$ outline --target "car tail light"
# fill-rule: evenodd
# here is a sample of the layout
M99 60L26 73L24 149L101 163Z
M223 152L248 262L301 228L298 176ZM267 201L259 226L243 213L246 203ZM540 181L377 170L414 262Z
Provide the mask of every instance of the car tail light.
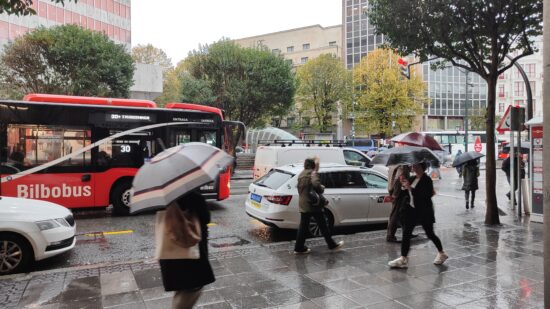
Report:
M283 195L281 196L265 196L266 199L270 202L276 204L285 205L285 206L289 204L292 198L292 196L288 195Z
M391 196L384 196L383 203L388 203L392 202L392 200Z

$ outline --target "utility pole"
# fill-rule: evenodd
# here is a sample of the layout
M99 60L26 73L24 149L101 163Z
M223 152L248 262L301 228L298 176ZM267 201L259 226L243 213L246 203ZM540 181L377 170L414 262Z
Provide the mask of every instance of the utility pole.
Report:
M469 102L469 90L468 92L469 84L469 73L471 73L467 70L465 70L465 106L464 125L464 129L465 135L464 139L465 143L465 152L468 152L468 147L469 141L468 142L469 131L468 133L469 125L469 114L468 110Z
M547 26L550 25L550 0L544 0L543 13L543 21L545 25L543 33L543 50L548 51L543 54L543 70L546 77L543 81L543 135L543 159L543 170L547 170L543 175L543 181L544 203L543 210L544 222L543 226L544 230L544 257L543 261L544 277L544 300L545 308L550 308L550 220L550 77L550 52L550 28Z

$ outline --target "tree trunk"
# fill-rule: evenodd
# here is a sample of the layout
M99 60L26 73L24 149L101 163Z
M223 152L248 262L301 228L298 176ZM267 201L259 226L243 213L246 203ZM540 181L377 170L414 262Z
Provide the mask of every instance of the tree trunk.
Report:
M544 224L544 292L544 308L550 308L550 77L550 52L550 32L546 26L543 33L543 47L547 51L543 53L543 69L546 77L543 81L543 134L543 170L547 171L543 173L544 197L544 204L543 208ZM550 23L550 0L544 0L544 6L543 10L544 14L543 19L547 27Z
M487 134L486 149L486 211L485 224L493 225L500 224L496 194L496 172L495 149L495 117L496 95L497 75L491 77L487 80L488 86L488 100L487 109L486 130Z

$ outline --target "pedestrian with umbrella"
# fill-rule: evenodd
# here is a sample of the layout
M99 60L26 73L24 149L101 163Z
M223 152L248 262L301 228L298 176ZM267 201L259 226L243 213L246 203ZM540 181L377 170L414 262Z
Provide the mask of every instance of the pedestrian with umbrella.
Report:
M401 256L398 258L389 262L388 265L392 268L408 268L408 254L410 250L410 242L414 228L418 224L422 225L427 237L433 242L437 249L438 253L433 263L437 265L442 265L449 256L444 252L442 244L438 237L434 232L433 226L435 219L432 197L435 193L432 180L425 172L427 166L425 162L416 162L413 166L413 170L416 175L408 179L402 175L401 179L402 189L400 198L404 198L404 203L400 209L403 235L401 245Z
M208 257L208 230L207 225L211 218L204 197L196 190L201 186L215 180L221 171L226 169L232 162L233 158L219 149L204 143L188 143L165 150L140 168L133 181L133 193L131 198L130 213L136 213L159 209L167 207L166 211L157 212L155 231L156 243L156 257L159 261L164 288L168 291L175 291L172 305L172 309L191 309L197 301L204 286L216 281Z
M473 208L475 207L474 200L475 202L475 193L477 189L478 191L478 186L479 168L477 160L471 160L464 164L462 169L463 179L463 184L462 188L465 192L465 200L466 204L465 205L466 209ZM471 193L471 203L469 203L469 197Z

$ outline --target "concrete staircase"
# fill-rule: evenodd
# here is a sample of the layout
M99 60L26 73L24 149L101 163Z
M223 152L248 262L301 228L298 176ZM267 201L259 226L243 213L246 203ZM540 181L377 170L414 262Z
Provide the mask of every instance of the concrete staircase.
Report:
M237 154L237 170L244 169L246 169L251 170L254 165L255 158L255 154L241 153L243 154Z

